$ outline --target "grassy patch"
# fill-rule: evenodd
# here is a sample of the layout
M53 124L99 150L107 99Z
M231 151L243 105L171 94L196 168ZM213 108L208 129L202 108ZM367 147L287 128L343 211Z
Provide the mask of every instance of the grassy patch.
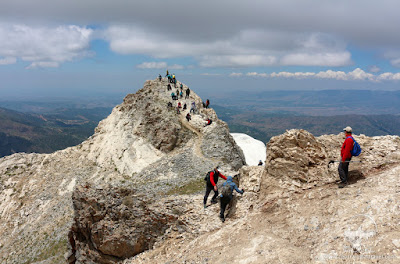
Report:
M194 179L188 182L184 185L175 187L167 192L168 195L175 195L192 194L197 193L201 191L205 188L205 182L203 178L198 178L200 179Z
M27 262L28 263L33 263L49 259L50 258L57 257L51 260L60 263L65 260L64 259L64 254L67 250L67 239L63 239L59 241L54 241L54 243L49 245L46 249L43 250L41 254L40 254L32 260Z

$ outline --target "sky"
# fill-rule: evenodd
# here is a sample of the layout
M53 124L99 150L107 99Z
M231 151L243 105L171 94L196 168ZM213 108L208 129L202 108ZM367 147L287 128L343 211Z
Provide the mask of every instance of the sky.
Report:
M0 98L15 97L60 96L88 96L125 94L140 89L146 80L155 78L167 70L176 74L178 81L182 81L201 95L208 96L218 92L222 94L234 90L309 90L332 89L367 89L400 90L400 35L398 30L400 23L400 1L394 0L312 0L244 0L201 0L149 0L141 1L111 0L1 0L0 8Z

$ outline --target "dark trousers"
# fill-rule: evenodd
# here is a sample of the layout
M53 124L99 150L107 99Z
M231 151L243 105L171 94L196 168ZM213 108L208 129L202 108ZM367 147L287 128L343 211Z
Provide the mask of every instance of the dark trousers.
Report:
M339 175L341 182L346 183L347 183L348 179L349 161L352 159L346 159L346 162L340 162L338 168Z
M227 206L230 202L232 198L232 197L229 196L227 197L224 196L220 198L220 218L224 218L224 216L225 210Z
M216 202L216 198L218 195L218 191L219 190L215 191L214 190L214 187L210 184L207 183L206 186L206 190L203 203L204 203L204 206L207 202L207 200L210 193L212 191L214 191L214 193L214 194L211 200L213 203L213 201Z

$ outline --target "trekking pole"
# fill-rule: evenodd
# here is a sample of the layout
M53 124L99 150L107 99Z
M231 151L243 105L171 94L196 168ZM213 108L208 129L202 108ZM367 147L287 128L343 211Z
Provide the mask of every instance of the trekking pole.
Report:
M330 162L329 160L328 167L329 169L330 164L337 162L341 162L342 161L331 160ZM362 161L346 161L344 162L351 163L349 162L356 163L362 163Z

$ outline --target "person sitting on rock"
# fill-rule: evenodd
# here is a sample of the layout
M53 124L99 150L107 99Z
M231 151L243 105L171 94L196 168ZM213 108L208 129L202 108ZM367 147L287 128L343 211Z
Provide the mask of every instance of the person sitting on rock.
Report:
M212 124L212 120L209 118L208 117L206 121L207 123L203 126L205 127Z
M167 106L168 108L172 108L173 106L172 102L168 102Z
M172 89L172 88L170 84L168 83L167 87L167 91L173 90Z
M162 77L160 73L158 77L159 81L163 80L162 79Z
M204 208L208 207L206 206L208 197L212 189L214 192L214 194L211 200L212 205L213 204L217 203L218 189L217 184L218 180L220 177L226 180L227 180L227 178L219 172L219 166L216 166L212 171L208 172L205 178L206 184L206 190L204 198L203 203Z
M232 176L228 176L226 182L224 182L220 190L221 191L220 198L220 218L223 223L225 219L224 213L227 206L231 201L233 198L233 190L241 194L245 193L244 192L244 190L239 190L237 186L233 181L233 180Z
M177 105L179 109L182 108L181 102L178 102L178 105Z
M177 99L175 94L173 91L171 94L172 100L176 100Z
M187 105L188 104L184 103L183 108L183 110L186 110L187 109Z
M262 166L263 164L263 163L260 159L258 165L258 166Z
M187 113L186 118L188 122L191 120L191 116L190 113Z

